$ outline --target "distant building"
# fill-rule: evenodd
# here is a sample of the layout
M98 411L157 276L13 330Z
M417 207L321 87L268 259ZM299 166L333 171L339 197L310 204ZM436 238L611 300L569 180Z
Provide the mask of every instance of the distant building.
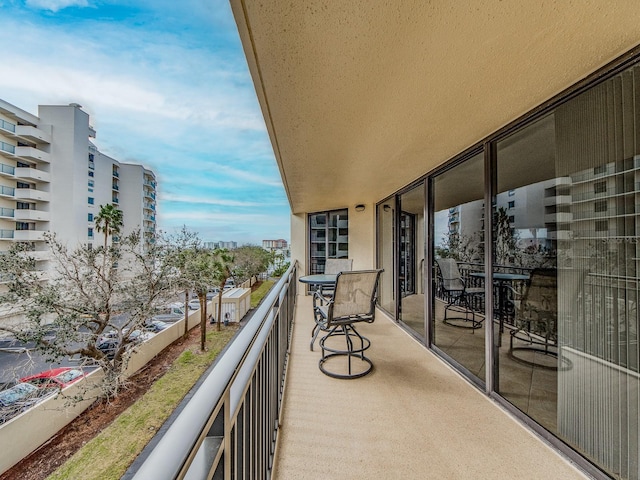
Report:
M263 240L262 243L262 247L267 250L282 249L286 249L288 245L287 241L283 239L280 239L276 240Z
M232 250L238 248L237 246L237 242L233 241L220 241L216 242L204 242L204 247L208 249L223 249Z
M141 228L145 239L150 239L156 231L156 180L154 172L140 165L120 162L100 152L91 140L97 134L89 122L89 116L79 104L61 105L40 105L36 116L0 99L0 251L7 251L14 242L28 243L36 260L36 270L49 271L48 247L44 241L44 232L53 232L62 243L70 245L102 243L101 236L96 230L95 219L102 205L112 204L123 212L123 236Z

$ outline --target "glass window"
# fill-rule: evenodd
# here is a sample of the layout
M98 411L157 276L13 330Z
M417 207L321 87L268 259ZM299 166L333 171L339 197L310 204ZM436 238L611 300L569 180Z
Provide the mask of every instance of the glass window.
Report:
M313 213L308 216L309 238L310 251L309 252L309 273L312 274L324 273L325 262L327 258L348 258L348 209Z
M599 201L595 201L594 204L594 212L603 212L607 211L607 201L605 200L601 200Z
M94 198L92 197L88 197L88 203L89 205L93 205L94 203Z
M88 221L91 222L94 220L94 216L93 213L88 213Z
M638 306L640 247L640 147L636 139L640 124L640 110L635 99L640 86L640 67L633 67L559 105L552 113L498 142L493 240L495 314L501 328L494 341L497 349L498 392L507 400L615 478L638 478L640 431L640 387L638 337ZM520 209L513 224L503 222L498 199L515 189Z
M93 238L94 233L93 232L93 228L88 228L88 236L89 238Z
M508 208L511 209L515 207L515 201L509 201L508 204Z

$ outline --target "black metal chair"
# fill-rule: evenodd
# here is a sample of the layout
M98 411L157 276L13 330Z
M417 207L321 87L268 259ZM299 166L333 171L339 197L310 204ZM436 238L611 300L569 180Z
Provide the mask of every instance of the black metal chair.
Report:
M317 310L317 307L327 305L333 296L334 292L334 286L318 286L313 295L313 305L314 317L316 321L311 335L310 350L313 351L313 347L316 339L320 331L324 330L324 322ZM352 259L340 258L342 259L326 259L324 274L339 274L340 272L352 270Z
M319 328L328 333L320 339L319 344L322 350L322 357L319 362L319 368L325 374L334 378L347 379L359 378L369 373L373 368L373 362L363 354L370 346L370 340L359 334L354 325L360 322L372 323L375 318L375 308L379 278L383 270L365 270L359 271L342 272L338 274L333 297L324 305L318 307ZM346 344L346 348L339 347L341 336ZM341 372L336 371L335 366L343 367ZM345 359L344 364L338 359ZM330 364L331 371L327 368Z
M535 268L531 273L529 281L521 295L516 295L514 300L515 312L515 329L510 332L510 345L509 352L510 356L524 363L532 363L515 356L514 352L521 350L528 350L558 357L557 347L558 331L557 318L558 314L557 269ZM514 345L514 340L517 340L525 345Z
M477 319L473 305L473 297L484 295L484 288L474 287L468 287L462 277L455 259L451 258L440 258L435 260L438 267L438 279L439 283L438 287L447 302L444 315L443 323L454 327L476 329L481 327L482 321ZM448 316L450 311L456 313L458 316Z

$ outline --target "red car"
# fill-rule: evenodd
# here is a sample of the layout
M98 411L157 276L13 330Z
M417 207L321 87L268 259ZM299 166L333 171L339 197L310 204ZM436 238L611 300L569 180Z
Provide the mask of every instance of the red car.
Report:
M20 382L24 382L29 383L38 387L47 388L54 387L63 388L79 380L85 376L84 372L81 369L69 367L61 367L42 372L37 374L25 377L20 379Z

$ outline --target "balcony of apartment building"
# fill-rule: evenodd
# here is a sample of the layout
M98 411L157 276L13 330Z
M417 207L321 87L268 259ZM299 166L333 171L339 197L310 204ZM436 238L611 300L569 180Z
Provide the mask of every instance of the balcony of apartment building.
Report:
M16 167L0 162L0 176L7 177L15 177L15 173Z
M14 216L17 221L35 221L46 222L50 221L51 217L50 212L46 211L40 210L33 208L25 209L27 208L19 208L15 210Z
M50 155L49 153L31 146L17 146L15 149L15 153L16 157L26 160L44 163L50 163Z
M520 425L494 401L481 393L382 312L377 310L375 322L360 326L358 331L372 342L367 356L374 362L374 369L368 376L351 380L335 379L323 374L318 367L321 354L317 345L313 352L309 347L313 320L312 298L299 286L297 261L274 287L215 366L205 377L175 418L137 459L123 479L172 478L291 478L552 478L577 479L586 477L532 433Z
M7 137L15 137L16 135L16 124L7 121L2 119L0 119L0 133Z
M36 127L28 125L16 125L16 135L21 138L29 142L37 144L50 144L52 140L50 127Z
M8 158L14 159L16 154L16 146L3 141L0 141L0 155L1 155Z
M15 210L14 208L0 207L0 218L3 219L7 219L11 220L15 219Z
M30 241L28 242L45 241L45 235L46 231L37 230L33 229L27 229L23 230L15 230L13 238L16 241Z
M0 185L0 197L11 198L15 198L16 190L16 188L12 187L4 186Z
M17 200L26 200L48 202L50 201L50 193L38 189L32 185L29 187L16 187L14 195Z
M35 182L48 183L51 181L51 176L49 172L46 172L35 167L16 167L14 173L15 177L18 178L28 180Z
M156 196L155 192L147 188L144 188L143 193L144 197L153 201L155 201L156 197Z

